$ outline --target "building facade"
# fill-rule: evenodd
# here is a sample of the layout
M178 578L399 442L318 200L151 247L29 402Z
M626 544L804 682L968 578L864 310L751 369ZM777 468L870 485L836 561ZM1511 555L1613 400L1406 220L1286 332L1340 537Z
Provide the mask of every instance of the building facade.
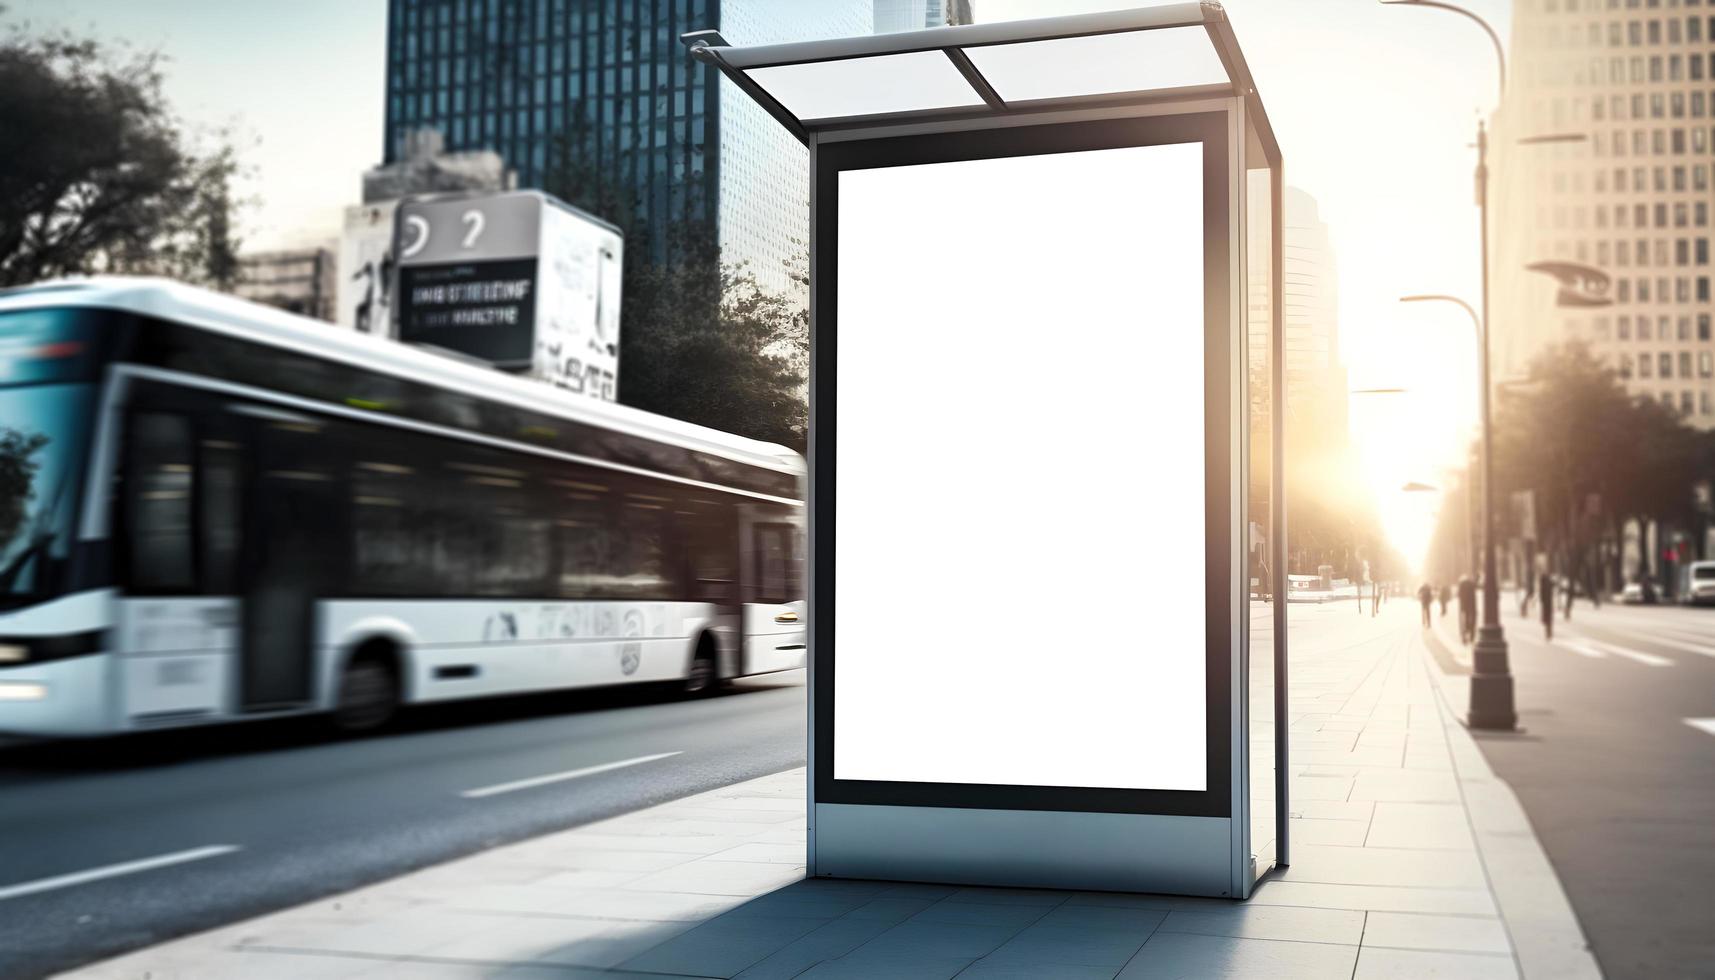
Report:
M1344 372L1339 351L1337 272L1329 227L1321 220L1317 200L1297 187L1287 186L1283 197L1282 260L1283 342L1282 351L1286 382L1286 407L1290 417L1327 395L1343 407L1345 391ZM1250 283L1247 321L1253 372L1266 370L1268 335L1271 328L1268 281L1271 271L1269 262L1252 260L1249 269ZM1253 255L1267 257L1270 247L1267 225L1250 224L1248 247ZM1340 412L1339 428L1344 431L1344 412ZM1266 190L1253 185L1253 194Z
M307 248L250 253L239 256L240 278L233 288L234 294L242 298L288 311L300 315L331 322L335 319L335 255L330 247Z
M866 34L872 29L872 0L390 0L384 161L393 162L405 153L407 134L427 126L444 134L447 151L494 150L518 173L518 187L545 189L623 226L629 236L628 255L638 259L664 259L676 230L687 227L714 234L728 262L745 262L767 286L788 286L786 264L807 238L807 156L802 146L711 67L693 61L678 38L686 32L714 28L734 45Z
M1700 428L1715 427L1715 340L1711 334L1710 202L1715 118L1715 7L1700 0L1515 0L1508 91L1493 128L1491 202L1494 367L1498 378L1522 375L1535 355L1551 344L1580 340L1617 369L1632 392L1658 399ZM1570 298L1564 282L1526 269L1548 261L1575 279ZM1576 140L1539 142L1544 136Z
M873 32L877 34L970 24L974 22L972 0L874 0Z

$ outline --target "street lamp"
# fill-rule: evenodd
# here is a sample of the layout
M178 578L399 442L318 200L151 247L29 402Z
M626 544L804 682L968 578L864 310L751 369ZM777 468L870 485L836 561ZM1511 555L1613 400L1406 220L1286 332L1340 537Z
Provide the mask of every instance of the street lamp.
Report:
M1492 500L1492 438L1489 389L1490 377L1488 179L1487 155L1488 139L1484 121L1479 117L1476 142L1478 157L1475 179L1479 212L1482 316L1461 300L1450 297L1437 297L1458 303L1470 313L1481 335L1482 445L1483 498L1482 503L1483 595L1483 622L1473 652L1473 668L1467 724L1474 729L1514 730L1518 724L1505 635L1499 621L1499 599L1494 546ZM1387 4L1421 6L1447 10L1476 22L1489 35L1497 57L1499 98L1504 100L1506 67L1504 48L1497 33L1487 21L1469 10L1437 0L1381 0Z

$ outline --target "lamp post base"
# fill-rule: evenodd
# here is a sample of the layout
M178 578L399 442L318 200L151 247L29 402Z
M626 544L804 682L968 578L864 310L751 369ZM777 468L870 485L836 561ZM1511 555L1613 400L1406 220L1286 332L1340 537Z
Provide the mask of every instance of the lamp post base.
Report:
M1481 629L1473 650L1473 673L1471 678L1469 711L1467 721L1469 728L1496 731L1513 731L1518 727L1514 698L1514 684L1508 662L1508 649L1501 627L1484 625Z

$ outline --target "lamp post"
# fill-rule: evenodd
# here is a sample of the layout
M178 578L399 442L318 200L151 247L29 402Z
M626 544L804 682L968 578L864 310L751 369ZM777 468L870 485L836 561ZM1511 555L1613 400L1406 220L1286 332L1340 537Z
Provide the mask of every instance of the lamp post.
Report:
M1467 723L1472 729L1513 730L1517 725L1513 683L1504 633L1499 621L1499 601L1493 529L1492 484L1492 435L1490 409L1489 252L1487 132L1484 122L1479 118L1476 143L1478 155L1475 180L1480 230L1481 292L1482 316L1465 302L1451 297L1435 297L1456 302L1470 313L1481 335L1481 375L1482 475L1483 620L1473 652L1473 667ZM1492 26L1474 12L1437 0L1381 0L1386 4L1432 7L1462 15L1477 23L1491 39L1497 57L1499 98L1504 98L1506 69L1504 47Z

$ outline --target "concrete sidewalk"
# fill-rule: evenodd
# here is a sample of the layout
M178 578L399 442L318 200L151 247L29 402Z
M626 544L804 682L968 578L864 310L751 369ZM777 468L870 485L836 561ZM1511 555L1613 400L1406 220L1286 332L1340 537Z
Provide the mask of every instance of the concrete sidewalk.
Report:
M1415 604L1397 603L1373 621L1340 604L1293 611L1296 646L1292 657L1293 865L1269 878L1247 903L1175 897L804 880L804 773L799 769L476 855L347 894L138 952L70 975L108 978L587 977L601 975L692 977L1080 978L1214 976L1375 977L1583 977L1599 975L1564 895L1512 793L1494 777L1448 703L1460 704L1459 677L1436 671L1417 625Z

